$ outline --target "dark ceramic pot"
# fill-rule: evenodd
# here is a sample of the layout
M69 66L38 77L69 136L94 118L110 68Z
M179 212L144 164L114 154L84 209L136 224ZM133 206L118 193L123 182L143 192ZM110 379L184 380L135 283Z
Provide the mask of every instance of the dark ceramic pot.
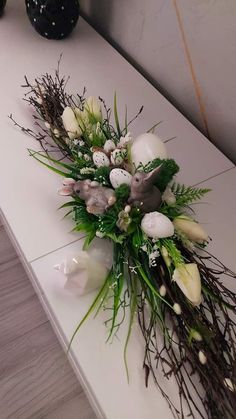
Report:
M25 0L26 8L29 19L32 25L35 29L40 35L49 39L57 39L57 40L65 38L70 34L76 25L79 17L79 4L78 0Z

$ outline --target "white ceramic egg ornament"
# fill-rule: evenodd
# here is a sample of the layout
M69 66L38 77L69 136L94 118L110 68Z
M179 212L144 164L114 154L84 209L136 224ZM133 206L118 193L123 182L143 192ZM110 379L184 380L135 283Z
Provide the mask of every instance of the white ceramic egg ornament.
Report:
M111 243L103 243L103 247L101 243L99 248L89 249L89 251L78 251L74 254L68 254L60 264L54 266L54 268L64 274L67 280L66 286L73 288L72 284L75 288L78 295L84 295L102 286L113 263L113 253Z
M156 158L165 159L167 158L167 151L165 145L157 135L150 133L146 133L142 134L135 139L131 147L131 157L133 164L137 167L141 163L145 165Z
M174 228L173 224L168 217L156 211L154 212L146 213L141 222L141 227L143 231L148 237L156 239L171 237L174 233Z
M132 176L130 173L123 169L117 168L115 168L111 170L110 175L110 181L114 189L118 188L121 184L125 184L129 185L131 184Z

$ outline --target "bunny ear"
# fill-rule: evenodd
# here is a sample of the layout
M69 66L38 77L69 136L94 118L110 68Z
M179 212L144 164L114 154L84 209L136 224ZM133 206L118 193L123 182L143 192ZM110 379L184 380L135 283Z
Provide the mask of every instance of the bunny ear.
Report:
M158 177L161 170L162 164L161 165L151 171L152 172L146 173L145 177L145 181L147 181L149 183L154 183Z

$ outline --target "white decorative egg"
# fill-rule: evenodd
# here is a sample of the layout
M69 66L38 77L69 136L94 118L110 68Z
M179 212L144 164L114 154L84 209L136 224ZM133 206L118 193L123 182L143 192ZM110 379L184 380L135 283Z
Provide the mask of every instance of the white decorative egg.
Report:
M104 145L103 148L106 153L108 153L112 151L116 148L116 146L113 140L107 140Z
M156 211L145 214L141 222L141 227L143 231L148 237L156 239L169 237L173 235L174 233L174 228L173 224L168 217Z
M136 167L141 163L144 165L157 158L163 159L167 158L167 152L166 148L164 144L159 137L151 133L146 133L137 137L134 141L131 147L131 155L132 161Z
M110 166L110 161L108 157L104 152L100 151L95 151L93 154L93 161L96 167Z
M121 184L125 184L129 185L131 184L132 176L130 173L123 169L117 168L115 168L111 170L110 175L110 181L114 189L115 189L121 185Z

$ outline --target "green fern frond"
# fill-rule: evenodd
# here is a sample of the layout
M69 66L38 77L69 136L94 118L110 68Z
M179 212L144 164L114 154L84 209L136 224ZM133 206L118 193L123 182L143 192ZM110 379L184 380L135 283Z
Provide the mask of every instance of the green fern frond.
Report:
M183 207L188 205L201 199L204 195L210 191L210 189L203 188L199 188L188 186L182 185L174 182L171 188L176 198L176 203L175 205L179 207Z

